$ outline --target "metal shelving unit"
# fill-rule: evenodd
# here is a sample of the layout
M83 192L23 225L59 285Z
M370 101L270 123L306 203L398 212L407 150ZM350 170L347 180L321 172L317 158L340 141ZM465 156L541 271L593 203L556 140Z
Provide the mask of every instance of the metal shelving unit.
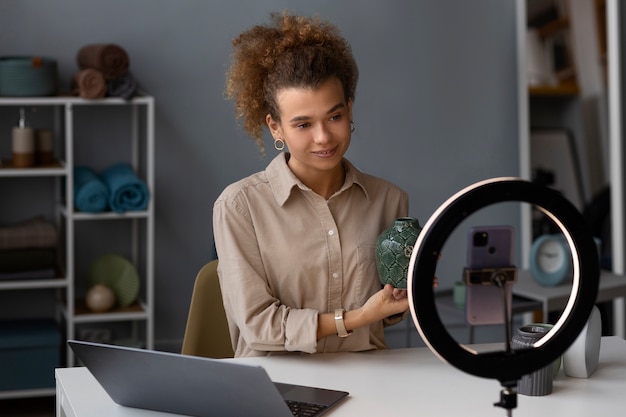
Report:
M52 107L54 138L63 141L64 150L55 163L45 166L29 168L12 168L9 160L0 165L0 179L21 178L53 178L55 185L55 216L59 234L63 237L61 275L53 279L0 281L0 291L44 289L57 290L57 320L66 338L78 338L76 327L81 324L127 322L131 323L133 337L148 349L154 349L154 184L154 98L143 93L128 101L118 98L109 98L90 100L69 96L18 98L0 98L0 106L41 108ZM122 213L107 212L99 213L83 213L76 211L74 204L74 185L73 170L76 163L74 156L74 129L76 120L74 110L83 106L119 106L129 109L131 122L129 146L130 163L149 188L150 195L147 210ZM103 313L91 313L77 297L76 288L76 245L88 245L90 242L77 242L75 234L75 224L86 222L115 222L124 219L130 223L130 241L131 253L129 259L140 272L142 290L136 303L127 308L119 308ZM54 388L44 389L0 391L0 399L35 396L54 395ZM75 359L71 349L66 349L66 366L74 366ZM94 149L103 144L93 143Z
M621 3L617 0L605 0L606 14L607 59L608 63L607 76L609 88L607 92L608 130L608 179L611 187L611 191L612 267L612 273L622 277L625 273L626 233L626 219L624 207L626 200L622 122L623 118L623 92L621 87L623 46L621 41L623 12ZM530 139L529 91L526 76L526 48L525 41L527 13L527 0L516 0L517 26L518 87L519 107L519 149L520 177L531 180ZM530 207L522 207L521 218L521 242L523 267L528 268L528 258L532 241L532 223ZM617 336L624 338L626 334L626 305L620 298L613 302L613 318Z

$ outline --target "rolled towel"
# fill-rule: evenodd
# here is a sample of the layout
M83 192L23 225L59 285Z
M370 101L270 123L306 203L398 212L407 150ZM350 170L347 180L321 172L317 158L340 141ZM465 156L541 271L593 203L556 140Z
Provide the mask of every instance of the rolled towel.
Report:
M96 69L102 72L106 80L117 79L127 72L129 67L129 57L125 50L119 46L114 44L106 44L92 44L83 46L79 51L77 55L77 60L78 64L81 69L88 68Z
M101 178L108 188L109 192L109 205L112 210L119 213L127 211L139 211L147 208L149 197L149 191L145 182L138 178L132 167L126 163L118 163L108 168L101 174Z
M105 97L107 90L107 83L104 78L104 75L98 70L90 68L79 70L72 78L72 91L74 94L87 99L93 99Z
M74 187L75 191L74 196L76 208L81 211L95 213L104 211L108 208L109 194L107 186L100 179L96 173L90 168L82 166L76 166L74 169Z
M126 100L128 100L133 97L137 89L137 85L135 80L131 73L127 71L127 73L116 79L111 80L107 81L107 95L113 97L120 97Z

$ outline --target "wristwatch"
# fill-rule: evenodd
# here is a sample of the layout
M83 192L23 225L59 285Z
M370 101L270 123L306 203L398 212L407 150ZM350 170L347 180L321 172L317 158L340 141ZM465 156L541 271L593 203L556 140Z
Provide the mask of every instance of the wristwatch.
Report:
M335 323L337 331L338 336L342 338L349 337L352 333L352 331L348 332L345 326L344 321L344 316L345 310L343 309L336 309L335 312Z

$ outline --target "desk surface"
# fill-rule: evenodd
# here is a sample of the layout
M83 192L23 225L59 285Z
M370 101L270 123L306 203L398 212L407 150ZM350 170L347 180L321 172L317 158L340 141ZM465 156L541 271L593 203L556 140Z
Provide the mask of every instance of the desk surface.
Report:
M355 353L324 354L232 359L243 363L251 363L263 365L274 381L325 387L350 391L350 397L326 415L330 417L353 416L357 417L417 415L426 416L506 416L505 410L492 405L499 400L501 386L497 381L475 377L460 371L442 362L427 348L414 348ZM604 337L602 341L599 369L588 379L567 378L561 371L555 380L553 394L542 397L518 396L518 406L513 412L513 416L559 416L578 417L621 415L626 407L626 341L617 337ZM127 408L114 403L85 368L67 368L56 370L58 415L72 417L123 417L172 416L168 414Z

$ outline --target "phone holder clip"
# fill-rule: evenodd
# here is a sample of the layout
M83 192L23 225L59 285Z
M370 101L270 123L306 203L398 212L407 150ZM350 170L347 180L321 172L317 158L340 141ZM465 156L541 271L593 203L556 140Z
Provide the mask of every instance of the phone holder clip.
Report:
M514 284L517 280L517 269L513 266L509 267L495 268L486 268L476 269L464 268L464 281L466 285L491 285L502 286L505 284Z

